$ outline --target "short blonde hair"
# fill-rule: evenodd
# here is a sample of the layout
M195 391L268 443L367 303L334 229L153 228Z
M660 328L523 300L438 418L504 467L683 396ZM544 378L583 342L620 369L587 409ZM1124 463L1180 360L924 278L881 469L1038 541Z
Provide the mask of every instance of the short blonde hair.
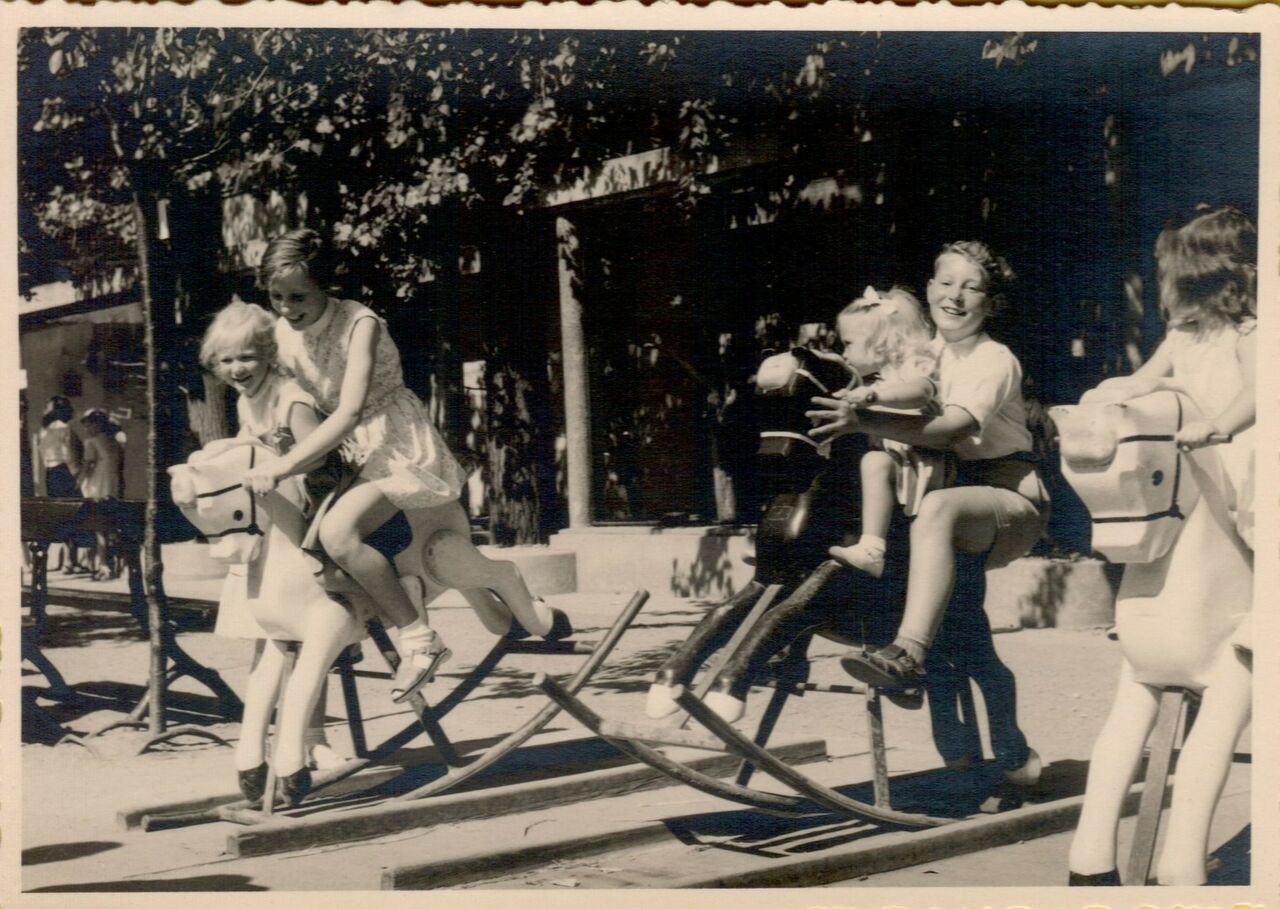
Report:
M930 360L929 345L933 332L919 300L908 288L897 286L881 293L869 285L863 294L840 311L837 318L849 317L856 318L859 330L868 348L875 351L885 365L895 367L918 364L921 359Z
M269 362L274 363L276 356L276 345L274 333L275 316L256 304L235 300L217 313L206 331L202 340L199 357L202 367L212 371L219 356L228 350L250 344Z

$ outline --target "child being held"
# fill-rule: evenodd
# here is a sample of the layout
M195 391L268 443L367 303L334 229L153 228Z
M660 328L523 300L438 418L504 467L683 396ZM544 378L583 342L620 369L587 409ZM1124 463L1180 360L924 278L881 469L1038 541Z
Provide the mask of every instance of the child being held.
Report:
M836 395L860 409L874 405L887 410L915 413L937 413L936 355L931 348L932 333L917 297L899 286L882 294L869 285L862 295L838 314L837 325L846 363L858 374L859 384ZM829 555L841 562L878 578L884 573L887 534L895 502L903 506L908 516L914 516L925 493L943 485L943 460L938 454L886 439L881 450L868 451L860 461L862 501L860 538L854 545L830 547Z

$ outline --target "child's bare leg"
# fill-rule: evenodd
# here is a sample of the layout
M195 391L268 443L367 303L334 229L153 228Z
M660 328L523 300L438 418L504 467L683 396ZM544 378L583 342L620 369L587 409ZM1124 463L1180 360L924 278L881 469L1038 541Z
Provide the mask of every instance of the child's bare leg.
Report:
M935 636L945 610L950 600L955 579L957 551L974 554L987 552L995 542L997 525L988 490L983 487L961 487L934 491L922 500L920 511L911 528L911 554L905 610L896 642L921 663Z
M911 530L911 552L905 612L893 644L875 653L853 652L841 660L844 669L864 683L880 687L914 686L923 683L925 660L951 596L955 581L957 551L976 554L987 552L995 542L997 523L988 489L983 487L963 487L935 491L925 496Z
M862 505L861 514L861 537L851 546L832 546L828 553L840 562L863 571L875 577L881 577L884 571L887 534L896 500L895 491L897 465L889 454L883 451L868 451L860 461Z
M400 631L395 645L403 658L392 687L393 699L399 701L429 681L437 668L451 654L437 634L427 626L402 586L391 563L379 552L364 542L368 535L392 518L399 509L368 481L358 481L340 497L324 518L319 531L320 542L328 556L369 594L378 612Z

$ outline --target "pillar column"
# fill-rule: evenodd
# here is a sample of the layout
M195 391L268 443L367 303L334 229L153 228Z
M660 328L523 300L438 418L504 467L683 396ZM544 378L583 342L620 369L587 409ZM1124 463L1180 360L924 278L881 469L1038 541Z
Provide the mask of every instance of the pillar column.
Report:
M578 233L573 223L559 216L556 220L556 231L566 440L567 444L567 487L570 528L585 528L591 525L592 505L591 500L592 482L591 433L588 397L589 385L587 352L582 322L582 307L577 291L581 288Z

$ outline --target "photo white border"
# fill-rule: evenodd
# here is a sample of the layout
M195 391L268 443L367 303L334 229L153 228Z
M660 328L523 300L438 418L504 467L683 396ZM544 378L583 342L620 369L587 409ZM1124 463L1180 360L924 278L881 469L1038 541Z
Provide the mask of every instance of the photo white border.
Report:
M1190 8L1043 8L1011 2L980 7L871 5L829 0L824 5L736 7L720 1L704 8L661 2L647 7L635 2L506 7L392 5L384 2L305 6L283 0L257 0L234 7L203 0L188 5L103 3L88 6L48 0L40 5L8 1L0 10L0 122L9 127L0 129L0 251L0 285L16 310L0 329L9 393L0 394L0 425L17 426L17 384L16 55L18 29L35 26L188 26L421 27L631 29L1021 31L1261 32L1261 125L1258 215L1260 341L1255 638L1260 645L1254 665L1259 703L1252 732L1252 885L1233 888L1131 888L1096 890L1057 888L872 888L753 890L703 894L683 891L629 890L552 892L548 890L284 893L139 893L21 894L22 843L18 573L18 433L1 435L0 476L11 493L0 495L0 537L10 558L0 559L0 588L5 592L0 663L0 907L167 907L285 906L314 908L362 906L467 907L494 906L637 907L730 906L736 909L792 907L1078 907L1277 906L1280 899L1280 853L1280 773L1276 693L1280 688L1276 654L1263 643L1280 639L1279 607L1267 592L1280 590L1280 444L1280 356L1280 282L1277 275L1280 199L1280 77L1280 8L1268 5L1241 10Z

